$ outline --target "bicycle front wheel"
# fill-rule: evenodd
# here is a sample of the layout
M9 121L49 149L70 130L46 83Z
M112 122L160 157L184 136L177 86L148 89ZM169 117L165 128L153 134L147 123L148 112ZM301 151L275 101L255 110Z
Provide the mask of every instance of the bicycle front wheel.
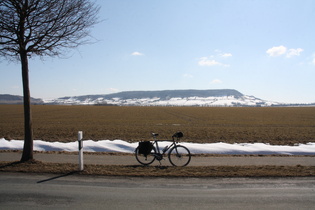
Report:
M172 148L168 154L168 156L170 163L174 166L184 166L188 165L191 159L191 155L189 150L185 147L180 145L177 145Z
M153 147L150 154L146 155L140 154L139 151L139 147L137 147L135 151L135 156L137 160L140 164L147 165L151 164L156 158L155 156L156 152L156 149Z

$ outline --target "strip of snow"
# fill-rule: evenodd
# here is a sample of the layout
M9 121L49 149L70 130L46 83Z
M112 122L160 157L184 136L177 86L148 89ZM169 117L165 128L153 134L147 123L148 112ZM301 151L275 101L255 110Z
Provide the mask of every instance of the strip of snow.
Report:
M297 155L315 155L315 143L300 144L295 146L281 146L265 144L261 143L244 143L240 144L214 143L205 144L193 143L188 143L182 142L181 145L186 146L190 150L192 154L258 154L265 155L274 154ZM133 143L129 143L125 141L121 140L101 140L97 141L89 140L84 140L83 145L83 151L88 152L114 152L133 153L138 144L137 142ZM78 151L78 142L70 142L66 143L56 142L48 142L40 140L34 140L34 147L33 147L35 151ZM20 140L7 140L1 137L0 142L0 150L22 150L23 148L24 141ZM171 142L159 142L160 148L164 148L166 145L170 145Z

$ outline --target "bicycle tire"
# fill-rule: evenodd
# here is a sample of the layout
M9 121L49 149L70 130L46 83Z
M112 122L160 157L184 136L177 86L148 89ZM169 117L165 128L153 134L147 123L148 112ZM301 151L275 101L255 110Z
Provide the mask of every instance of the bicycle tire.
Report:
M177 145L172 148L171 149L168 154L168 158L170 162L173 166L187 166L191 160L191 155L189 149L181 145Z
M156 149L153 147L151 151L151 153L146 156L142 154L139 154L139 147L137 147L135 151L135 155L136 159L140 164L145 165L149 165L155 161L156 157L154 154L156 153Z

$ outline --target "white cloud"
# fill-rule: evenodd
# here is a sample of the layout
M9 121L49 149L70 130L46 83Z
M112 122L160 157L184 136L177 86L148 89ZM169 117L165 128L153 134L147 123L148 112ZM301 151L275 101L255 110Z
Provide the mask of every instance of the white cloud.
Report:
M231 57L233 55L230 53L224 53L219 55L222 57Z
M300 54L303 50L304 49L298 48L296 49L289 49L289 50L286 56L289 58L295 56L299 56Z
M287 47L280 45L282 46L273 47L267 50L266 53L270 55L268 56L274 57L284 55L286 55L287 58L290 58L294 56L299 56L302 51L303 53L303 49L302 48L292 49L287 49Z
M133 56L140 56L144 55L144 54L136 51L130 54Z
M232 54L230 53L224 53L219 50L215 50L215 55L211 55L206 57L203 57L199 58L198 64L201 66L217 66L228 67L231 65L226 64L221 62L221 60L232 56Z
M211 59L205 58L204 57L199 59L201 60L197 63L201 66L211 66L220 65L222 64L214 60L209 60Z
M208 57L201 57L199 60L198 64L201 66L221 66L228 67L229 65L221 63L211 58L213 57L211 55L208 59Z
M215 79L211 81L211 84L221 84L223 82L219 79Z
M313 63L315 66L315 55L312 61L312 65Z
M287 48L281 45L282 46L274 47L273 47L267 50L266 53L273 57L282 55L286 53L287 49Z

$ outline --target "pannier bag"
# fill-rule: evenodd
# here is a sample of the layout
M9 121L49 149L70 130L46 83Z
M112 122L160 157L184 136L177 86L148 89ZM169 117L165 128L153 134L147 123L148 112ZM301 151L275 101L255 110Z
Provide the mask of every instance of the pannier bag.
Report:
M148 156L146 155L150 154L151 151L153 147L153 144L149 141L142 141L144 142L139 142L139 147L137 148L139 148L138 152L139 154L143 154L144 156Z

